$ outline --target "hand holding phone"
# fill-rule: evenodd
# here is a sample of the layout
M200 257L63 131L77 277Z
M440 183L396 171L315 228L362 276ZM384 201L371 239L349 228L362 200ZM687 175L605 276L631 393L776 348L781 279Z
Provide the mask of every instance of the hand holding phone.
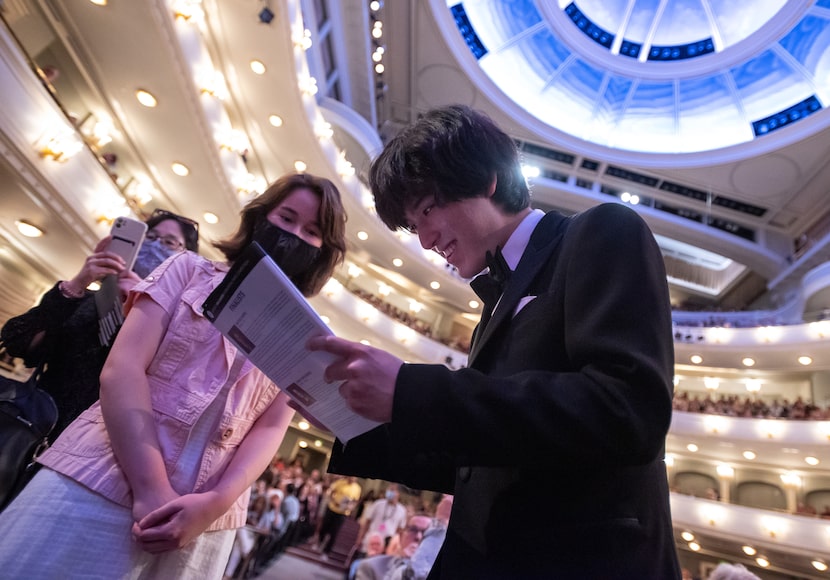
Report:
M144 222L127 217L120 216L116 218L111 229L111 239L107 251L112 252L120 256L124 261L126 270L131 271L148 228Z

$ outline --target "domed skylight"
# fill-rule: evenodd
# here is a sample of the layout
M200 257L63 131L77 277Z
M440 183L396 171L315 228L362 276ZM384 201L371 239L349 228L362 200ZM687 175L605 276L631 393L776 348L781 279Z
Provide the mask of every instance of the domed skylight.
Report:
M589 0L540 2L532 0L471 0L462 3L446 0L456 24L482 71L513 101L547 125L594 144L637 152L694 153L769 139L768 134L798 123L821 110L830 97L830 0ZM800 128L814 131L827 123L827 115L818 115Z

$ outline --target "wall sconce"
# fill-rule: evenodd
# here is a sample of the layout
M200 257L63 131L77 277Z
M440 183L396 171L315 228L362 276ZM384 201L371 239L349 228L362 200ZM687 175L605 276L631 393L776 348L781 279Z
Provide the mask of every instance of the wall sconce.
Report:
M159 193L153 184L142 179L135 179L132 176L123 188L124 194L128 199L134 202L137 206L142 207L148 204Z
M198 75L197 83L201 88L201 93L209 95L214 97L221 101L227 99L229 94L225 77L220 71L213 70L211 71L204 71Z
M88 144L94 149L99 149L110 143L113 139L112 135L116 133L112 120L108 117L104 117L99 119L92 113L90 113L79 123L78 128L84 136Z
M745 383L747 391L751 393L758 393L761 389L762 381L759 379L746 379Z
M77 136L75 130L64 127L48 134L37 143L36 148L41 158L48 159L61 163L66 162L83 148L83 143Z
M292 41L295 47L302 50L307 51L312 45L311 30L296 27L292 35Z
M298 86L300 90L304 95L308 96L312 96L316 95L318 91L317 80L313 77L308 77L298 79Z
M723 478L730 478L734 477L734 469L730 466L725 464L721 464L717 466L716 470L719 476Z
M414 314L420 313L423 308L423 304L413 299L409 299L409 310Z
M802 482L801 478L797 474L790 472L780 475L780 479L784 485L792 488L796 488L800 487Z
M234 184L240 196L257 195L265 191L267 183L264 177L249 173L235 177Z
M171 6L175 19L196 24L200 23L204 21L204 12L202 8L202 0L175 0Z
M355 174L355 169L352 163L345 158L345 152L340 151L336 162L336 169L339 175L344 178L349 177Z
M392 287L384 283L380 282L378 284L378 294L382 297L388 297L392 291Z
M333 136L334 132L330 123L322 119L318 119L315 123L314 131L316 135L319 140L325 140L329 139Z
M231 151L241 154L245 153L250 147L247 137L242 131L234 129L226 128L218 132L216 139L219 144L221 149L225 149Z
M710 391L714 391L718 389L720 383L720 379L713 377L704 377L703 381L706 389Z
M343 289L343 285L332 277L323 285L323 292L327 297L331 298L335 295L340 293Z

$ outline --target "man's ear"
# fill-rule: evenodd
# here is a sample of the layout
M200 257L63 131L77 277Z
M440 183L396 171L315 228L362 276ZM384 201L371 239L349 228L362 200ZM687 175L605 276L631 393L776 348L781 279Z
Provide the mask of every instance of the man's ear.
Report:
M498 175L494 174L491 182L488 188L486 196L487 198L491 198L494 196L497 185L497 176Z

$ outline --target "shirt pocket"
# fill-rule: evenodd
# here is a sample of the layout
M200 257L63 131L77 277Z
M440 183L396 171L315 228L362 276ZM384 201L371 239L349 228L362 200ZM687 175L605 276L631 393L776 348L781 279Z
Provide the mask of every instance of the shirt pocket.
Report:
M220 340L220 333L203 315L201 311L203 300L200 292L188 288L182 295L181 300L177 306L156 354L148 369L147 373L165 381L172 381L183 371L189 375L192 369L186 368L196 353L202 353L215 347L211 342Z
M95 405L89 409L85 410L58 439L52 446L53 450L67 455L81 457L92 458L105 456L113 453L109 437L99 405Z

